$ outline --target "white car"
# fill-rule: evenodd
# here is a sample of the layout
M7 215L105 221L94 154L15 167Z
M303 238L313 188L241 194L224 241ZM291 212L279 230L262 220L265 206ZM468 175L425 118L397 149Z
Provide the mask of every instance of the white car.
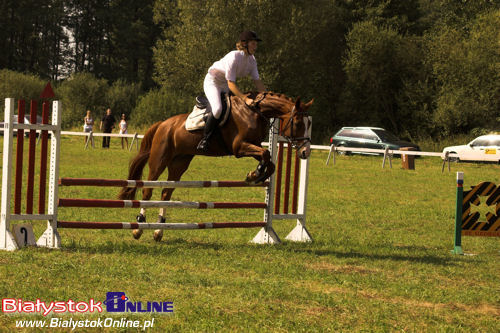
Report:
M500 163L500 134L481 135L466 145L456 146L452 146L444 148L443 153L449 152L450 153L454 153L458 155L458 157L451 157L450 160L461 161L483 161Z

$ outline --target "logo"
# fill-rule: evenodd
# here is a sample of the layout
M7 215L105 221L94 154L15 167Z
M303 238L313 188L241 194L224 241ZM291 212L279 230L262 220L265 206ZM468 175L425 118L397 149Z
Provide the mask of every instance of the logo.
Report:
M168 301L166 302L151 302L149 301L145 303L141 302L131 302L124 292L107 292L106 300L103 302L106 307L107 312L112 312L117 313L121 312L142 313L169 313L173 312L173 302Z
M16 299L6 298L2 300L2 313L18 313L33 314L31 313L40 314L46 316L53 312L54 313L64 313L66 312L73 313L102 312L101 302L95 302L93 298L88 302L77 302L70 299L67 301L54 301L47 303L38 299L35 301L25 301L21 299Z

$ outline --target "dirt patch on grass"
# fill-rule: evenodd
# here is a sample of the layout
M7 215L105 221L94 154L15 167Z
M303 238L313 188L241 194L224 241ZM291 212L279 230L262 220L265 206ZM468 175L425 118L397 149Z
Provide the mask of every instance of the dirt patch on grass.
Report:
M328 294L336 293L351 296L354 298L359 297L394 304L407 306L411 308L426 308L436 310L455 310L472 313L480 315L493 316L500 316L500 307L492 304L483 303L477 306L473 306L459 303L435 303L426 301L422 301L398 296L394 296L383 295L375 291L357 290L353 290L337 286L327 285L322 283L307 281L301 281L296 284L296 288L306 288L312 292Z
M316 306L312 307L306 307L302 309L302 313L307 317L321 317L336 312L334 308L329 307L325 307Z
M10 259L6 258L0 258L0 265L7 265L12 263L12 261Z
M362 296L362 297L379 300L385 302L395 304L400 304L405 305L410 307L425 308L436 310L442 309L447 310L456 310L473 313L481 315L500 316L500 307L497 307L491 304L487 304L483 303L478 306L472 306L464 304L458 303L435 303L423 301L401 297L391 297L379 294L375 292L358 291L355 293Z
M331 263L325 262L318 262L316 263L311 263L304 265L309 269L316 270L320 270L327 271L331 273L348 274L374 274L379 272L379 270L375 269L368 268L363 266L345 265L335 265Z

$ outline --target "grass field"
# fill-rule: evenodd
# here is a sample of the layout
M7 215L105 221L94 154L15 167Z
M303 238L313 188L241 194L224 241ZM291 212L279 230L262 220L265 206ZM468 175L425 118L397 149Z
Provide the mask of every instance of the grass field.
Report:
M400 159L393 159L393 169L381 169L382 157L339 156L335 166L325 166L326 152L313 151L311 159L307 226L315 242L304 244L285 242L276 246L248 244L259 229L167 231L161 244L152 241L152 231L146 231L140 241L132 239L130 231L96 230L60 230L63 248L59 250L26 248L16 252L0 252L0 298L20 298L24 300L65 301L69 299L81 301L95 300L104 301L108 291L124 291L132 301L173 301L174 313L166 315L127 315L129 319L155 319L153 331L164 332L193 331L259 332L388 331L458 331L499 332L500 325L500 243L498 238L463 237L462 244L467 256L452 255L454 222L456 170L465 172L465 187L489 180L500 185L500 166L484 164L452 164L452 171L441 173L441 160L434 158L418 158L415 171L402 170ZM135 154L120 149L118 140L113 137L111 150L83 150L83 139L63 137L61 152L61 177L126 178L128 160ZM242 180L247 172L255 168L257 162L248 159L196 157L182 180ZM173 222L256 221L262 219L262 211L240 210L196 210L181 209L168 211L168 220ZM265 195L263 189L179 189L174 194L174 200L201 201L261 201ZM133 222L136 209L78 209L60 208L60 220ZM115 198L118 189L106 188L69 187L60 189L60 197ZM1 314L0 331L14 331L18 319L45 319L40 316L15 316ZM276 221L275 228L282 240L294 225L295 221ZM92 319L110 317L104 313L100 315L55 315L68 319ZM35 234L39 235L46 227L44 222L35 224ZM149 221L155 222L157 212L149 209ZM159 199L159 192L155 191L153 199ZM98 329L76 329L81 332Z

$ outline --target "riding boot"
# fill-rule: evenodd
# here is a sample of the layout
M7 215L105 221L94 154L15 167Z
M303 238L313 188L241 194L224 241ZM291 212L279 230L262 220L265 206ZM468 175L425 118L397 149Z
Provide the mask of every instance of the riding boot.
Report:
M209 143L210 139L213 134L219 123L219 119L215 118L212 113L209 113L209 114L206 121L204 129L204 136L197 146L197 149L203 151L203 152L207 152L209 148Z

